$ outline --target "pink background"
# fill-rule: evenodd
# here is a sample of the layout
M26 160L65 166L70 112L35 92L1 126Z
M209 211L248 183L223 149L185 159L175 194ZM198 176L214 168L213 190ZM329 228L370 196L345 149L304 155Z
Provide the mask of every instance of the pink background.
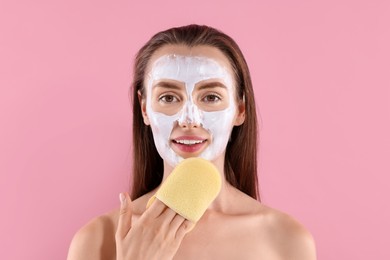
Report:
M158 1L144 4L139 1L25 1L2 0L0 6L0 196L1 207L0 234L1 259L65 259L72 235L91 218L118 206L118 193L128 189L130 162L130 105L128 94L133 58L137 50L155 33L166 28L194 23L207 24L222 30L236 39L245 55L252 73L261 125L260 137L259 174L263 202L291 214L312 232L316 240L319 259L390 259L388 247L390 210L385 197L389 198L390 164L390 1L385 1L225 1Z

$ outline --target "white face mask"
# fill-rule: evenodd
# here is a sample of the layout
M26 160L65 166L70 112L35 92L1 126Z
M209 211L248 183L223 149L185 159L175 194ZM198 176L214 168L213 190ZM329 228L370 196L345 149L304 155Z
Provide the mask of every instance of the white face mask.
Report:
M146 110L152 130L155 144L158 151L163 160L174 168L183 158L179 156L172 150L170 137L176 122L181 123L186 120L189 123L195 123L201 126L210 133L212 143L198 156L210 161L214 160L224 152L230 137L236 112L235 99L235 88L233 78L227 69L214 60L209 58L196 56L184 56L172 54L163 56L156 60L152 66L146 82L147 93ZM178 113L170 115L154 111L151 104L152 88L154 82L162 79L168 79L178 81L185 84L187 98L186 102ZM196 84L207 79L215 79L222 80L227 89L229 96L229 104L227 108L219 111L208 112L199 109L193 101L192 94Z

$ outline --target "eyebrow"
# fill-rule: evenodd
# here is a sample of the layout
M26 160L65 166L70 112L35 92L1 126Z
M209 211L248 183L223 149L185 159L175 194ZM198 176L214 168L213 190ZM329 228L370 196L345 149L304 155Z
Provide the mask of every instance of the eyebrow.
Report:
M206 83L199 86L198 89L199 90L210 88L215 88L217 87L227 89L227 87L223 84L220 82L208 82L210 83Z
M163 82L159 82L153 87L158 87L172 89L181 90L182 88L182 87L178 85L173 83L167 82L161 81Z
M202 83L201 82L199 87L196 88L199 90L214 88L220 88L227 89L227 88L223 83L215 81L215 82ZM156 87L160 88L164 88L177 90L181 90L182 88L183 87L174 83L162 81L153 86L155 89Z

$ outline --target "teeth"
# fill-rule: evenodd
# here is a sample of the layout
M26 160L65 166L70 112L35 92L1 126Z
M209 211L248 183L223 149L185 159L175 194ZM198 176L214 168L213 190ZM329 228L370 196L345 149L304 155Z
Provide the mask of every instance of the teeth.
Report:
M190 145L198 144L203 142L203 140L175 140L176 142L181 144Z

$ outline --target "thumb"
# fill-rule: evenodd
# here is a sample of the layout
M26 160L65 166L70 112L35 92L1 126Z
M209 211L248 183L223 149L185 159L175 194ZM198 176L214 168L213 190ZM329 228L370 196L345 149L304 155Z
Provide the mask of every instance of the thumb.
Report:
M122 239L126 236L129 231L131 227L132 213L132 202L127 192L125 192L119 194L120 201L121 203L120 210L119 214L118 225L116 233L117 238Z

